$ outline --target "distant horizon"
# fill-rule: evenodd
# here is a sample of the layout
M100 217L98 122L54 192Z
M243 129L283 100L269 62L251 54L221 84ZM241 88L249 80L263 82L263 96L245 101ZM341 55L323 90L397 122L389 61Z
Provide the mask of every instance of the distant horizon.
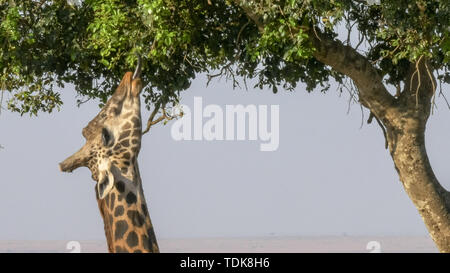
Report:
M253 237L231 238L187 238L173 239L159 238L160 251L172 253L180 252L184 253L193 252L279 252L301 253L316 252L350 252L367 253L375 251L388 252L398 252L405 253L409 252L430 253L434 253L439 252L431 239L424 236L401 236L385 237L381 236L357 237L334 236L326 237L274 237ZM88 240L68 241L62 240L40 241L31 240L29 241L0 241L0 253L7 252L66 252L107 252L107 247L106 240Z

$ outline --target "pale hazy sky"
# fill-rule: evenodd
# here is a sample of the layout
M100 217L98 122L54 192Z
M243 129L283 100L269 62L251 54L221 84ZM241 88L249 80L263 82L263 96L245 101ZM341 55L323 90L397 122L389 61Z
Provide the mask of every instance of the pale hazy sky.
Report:
M427 233L421 218L400 183L388 151L384 149L384 140L381 130L375 122L360 129L361 113L359 105L353 105L347 115L348 94L339 95L333 86L326 95L316 91L309 95L302 84L293 93L283 92L274 95L268 90L233 90L230 83L215 81L205 88L206 76L199 76L182 96L182 104L193 105L194 96L202 96L204 105L249 104L280 105L280 145L276 152L259 152L259 141L174 141L170 134L171 123L165 126L157 125L143 139L139 161L145 194L157 236L162 238L218 236L325 235L423 235ZM80 148L85 143L80 131L99 111L96 102L89 102L77 108L75 104L75 91L70 86L61 93L65 103L61 111L32 118L3 111L0 116L0 144L5 148L0 150L1 196L0 200L1 240L67 240L104 239L103 225L95 199L94 184L87 168L78 169L71 174L59 172L58 163ZM439 107L428 123L426 144L432 165L438 178L446 188L450 188L450 169L448 165L450 154L450 112L441 97L437 102ZM148 118L148 112L143 112L143 119Z

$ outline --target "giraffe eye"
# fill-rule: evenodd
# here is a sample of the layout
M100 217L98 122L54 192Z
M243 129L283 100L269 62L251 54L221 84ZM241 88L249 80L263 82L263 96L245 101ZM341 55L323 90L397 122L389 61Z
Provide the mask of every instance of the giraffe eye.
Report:
M113 137L111 133L105 128L103 128L102 131L102 141L104 146L111 146L113 143Z

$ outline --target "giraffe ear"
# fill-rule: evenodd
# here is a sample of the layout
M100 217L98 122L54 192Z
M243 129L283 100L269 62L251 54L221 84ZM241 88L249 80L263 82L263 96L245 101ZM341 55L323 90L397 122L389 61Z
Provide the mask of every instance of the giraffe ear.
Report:
M113 175L109 172L104 172L104 173L97 184L97 188L98 198L101 199L108 195L109 191L110 192L114 185L114 179Z

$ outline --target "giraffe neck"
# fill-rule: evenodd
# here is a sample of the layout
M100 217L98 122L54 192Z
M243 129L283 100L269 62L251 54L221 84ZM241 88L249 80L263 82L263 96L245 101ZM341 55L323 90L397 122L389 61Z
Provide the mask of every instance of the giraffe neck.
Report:
M105 233L109 252L159 252L159 249L145 200L140 176L138 171L133 181L116 181L115 186L107 196L101 200L97 199L100 212L104 222Z

